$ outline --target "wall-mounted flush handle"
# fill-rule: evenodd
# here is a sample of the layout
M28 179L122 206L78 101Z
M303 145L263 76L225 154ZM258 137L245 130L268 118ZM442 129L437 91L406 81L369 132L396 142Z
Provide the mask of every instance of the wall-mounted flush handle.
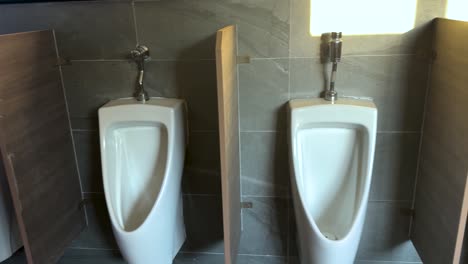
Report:
M329 43L330 59L332 63L332 71L330 79L330 86L328 90L326 90L325 95L325 100L327 100L333 102L338 99L338 94L335 90L335 85L336 75L338 63L341 59L342 47L342 33L340 32L332 32L331 34L331 38Z
M140 45L130 52L132 59L137 63L138 69L137 89L135 93L135 97L138 101L142 101L144 102L148 100L149 100L149 96L147 92L145 91L143 83L144 77L144 65L145 61L149 59L150 55L148 47L141 45Z

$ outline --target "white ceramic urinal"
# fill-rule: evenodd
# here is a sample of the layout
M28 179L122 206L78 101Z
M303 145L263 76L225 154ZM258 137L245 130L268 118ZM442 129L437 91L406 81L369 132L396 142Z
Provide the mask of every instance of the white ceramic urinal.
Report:
M21 239L20 238L19 231L11 199L7 181L3 166L0 160L0 262L1 262L12 256L14 252L18 250L22 245Z
M332 103L319 98L289 101L289 137L292 192L298 232L297 237L301 264L350 264L354 263L364 223L370 187L376 136L377 118L377 109L371 101L346 99L340 99Z
M176 99L152 98L144 103L129 98L112 101L99 109L99 118L101 157L105 197L115 237L124 258L131 264L170 264L185 240L185 229L183 219L181 187L181 180L184 161L185 143L185 107L183 101Z

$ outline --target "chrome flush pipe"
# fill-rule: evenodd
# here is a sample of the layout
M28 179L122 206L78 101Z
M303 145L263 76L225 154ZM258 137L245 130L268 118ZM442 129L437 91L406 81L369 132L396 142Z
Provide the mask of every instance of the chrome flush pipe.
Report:
M341 59L342 47L342 33L340 32L332 32L331 35L331 39L329 43L330 59L332 63L332 69L330 81L330 85L329 89L325 92L325 100L332 101L332 102L338 99L338 94L335 90L335 86L336 74L338 65L338 61L339 63Z
M136 47L136 49L131 51L131 55L133 60L137 63L139 74L138 72L137 86L138 86L136 90L134 95L137 100L140 101L144 102L149 100L149 96L147 92L145 91L143 83L144 77L144 62L149 59L149 49L145 46L141 46L141 45Z

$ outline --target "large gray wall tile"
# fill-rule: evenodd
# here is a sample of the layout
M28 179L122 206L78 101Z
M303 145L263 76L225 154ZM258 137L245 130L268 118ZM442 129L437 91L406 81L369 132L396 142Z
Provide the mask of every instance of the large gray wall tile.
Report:
M215 45L215 32L222 27L232 24L238 25L239 45L239 53L253 57L287 57L289 53L289 0L246 0L232 1L224 0L220 1L214 0L187 1L183 0L163 0L159 1L141 2L137 1L136 8L138 30L140 42L148 45L153 52L155 58L164 59L213 59L215 55L214 51ZM160 25L172 25L164 28Z
M411 202L369 202L366 219L358 252L357 259L368 260L397 261L409 261L420 262L420 259L408 236L410 216L408 214L408 210L411 206Z
M343 32L344 36L343 41L343 54L347 55L392 54L411 54L428 52L430 48L431 38L429 23L434 17L440 16L444 16L444 9L443 5L445 1L435 0L428 0L424 1L418 1L417 11L415 15L415 22L414 29L402 34L384 34L348 36L346 32ZM291 2L291 40L290 45L291 53L291 57L316 57L320 55L321 36L310 36L310 0L297 0ZM370 9L369 12L379 12ZM335 31L341 31L338 27Z
M417 163L418 158L420 133L379 133L377 137L372 184L370 195L370 200L412 200Z
M115 59L127 57L130 50L135 47L136 41L131 4L130 2L86 1L82 2L52 3L28 4L2 5L0 12L0 34L38 30L55 29L60 56L69 59Z
M133 63L122 61L104 61L82 62L73 61L72 65L63 66L63 74L65 90L71 118L96 118L98 109L110 100L125 97L129 97L133 95L136 86L137 68Z
M339 65L336 83L336 88L340 96L361 96L373 98L379 110L378 131L420 131L424 108L428 69L428 63L424 60L420 60L415 56L359 56L357 57L345 57ZM323 68L318 59L291 59L291 98L312 97L318 97L326 84Z
M217 30L229 24L226 20L226 12L222 1L209 1L161 0L163 1L145 2L136 2L135 5L139 38L140 43L148 45L152 53L152 58L165 59L213 59L215 47L215 34Z
M221 196L203 195L184 195L184 218L187 237L181 251L186 253L195 252L222 253L224 252L223 234L222 209L222 205Z
M263 59L261 60L254 60L249 64L239 65L240 113L240 125L242 131L280 130L284 129L286 124L285 104L289 98L288 94L289 84L289 59Z
M101 168L100 150L99 141L99 135L97 131L74 131L73 136L76 152L78 162L78 166L81 180L82 188L82 192L103 192L103 188Z
M217 131L211 132L191 132L189 135L189 140L184 169L183 183L183 192L186 194L221 194L220 160L219 153L220 153L219 142L219 136Z
M279 256L287 256L288 214L288 199L280 198L252 197L244 197L244 201L252 202L253 208L243 210L243 230L240 244L239 253L244 254Z
M203 60L201 61L178 61L176 65L176 71L177 89L182 89L183 98L186 100L189 112L188 114L189 128L191 130L218 130L217 94L216 69L215 61L209 60Z
M239 51L240 55L248 55L254 58L268 58L289 57L289 10L290 0L241 0L239 1L231 1L230 7L231 13L235 20L234 22L238 27L238 35Z
M242 189L243 195L264 196L287 196L289 192L289 174L288 153L286 141L286 133L274 132L241 132L241 147L242 169L241 173Z

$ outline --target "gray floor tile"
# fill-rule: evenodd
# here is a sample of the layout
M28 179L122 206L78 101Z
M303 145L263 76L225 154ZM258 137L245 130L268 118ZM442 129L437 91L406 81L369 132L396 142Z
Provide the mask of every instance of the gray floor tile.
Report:
M103 249L118 249L118 247L113 234L111 221L110 221L106 204L104 194L86 194L85 198L87 202L85 205L88 219L88 225L76 239L71 243L71 248L80 248Z
M184 195L184 216L187 238L181 250L183 252L197 252L220 253L224 253L223 234L222 211L221 196L188 195Z
M173 264L223 264L224 262L224 255L222 254L214 254L192 253L184 253L182 252L178 254L174 260Z
M237 264L288 264L287 259L287 257L266 256L253 256L239 255L237 260Z
M288 208L288 199L280 198L252 197L244 197L243 200L247 202L252 202L253 208L243 210L243 232L241 237L239 253L244 254L282 256L287 256L288 216L287 212Z
M356 259L382 261L398 261L419 262L421 261L417 253L408 236L410 216L408 214L408 210L411 206L411 202L369 202L368 207L367 214L359 249Z

